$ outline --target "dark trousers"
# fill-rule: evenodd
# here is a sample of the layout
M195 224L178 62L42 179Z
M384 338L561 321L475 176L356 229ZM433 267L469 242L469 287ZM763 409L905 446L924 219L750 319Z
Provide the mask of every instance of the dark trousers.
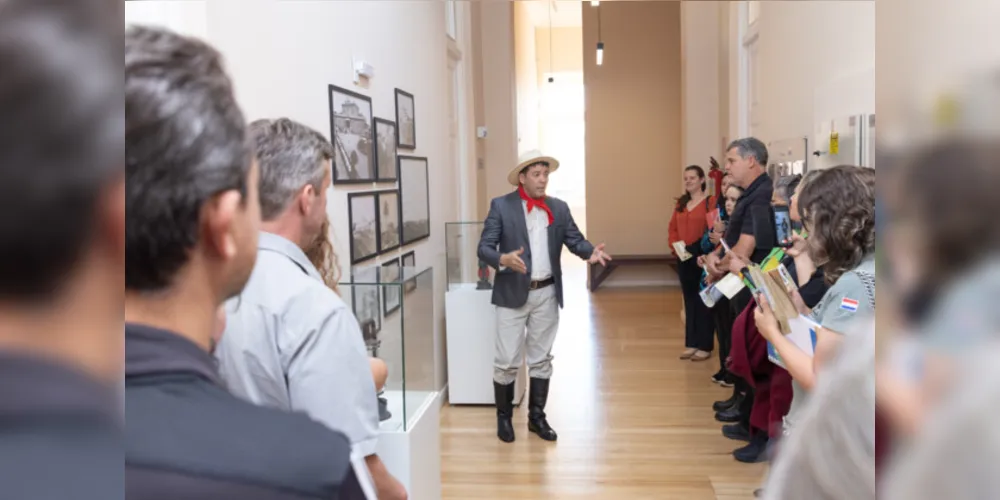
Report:
M741 422L749 429L753 405L754 397L755 397L753 388L749 382L739 377L734 377L735 387L735 391L742 393L746 396L741 402L739 410L741 418ZM744 289L730 300L730 313L733 319L729 322L730 343L733 323L748 306L752 298L752 294L749 289Z
M686 347L708 352L712 352L714 348L713 332L715 328L711 311L703 303L700 296L700 287L702 270L697 264L696 260L692 258L688 261L679 263L678 272L685 304L686 324Z
M733 315L729 299L722 297L711 311L715 322L716 332L718 340L720 365L722 373L728 373L726 362L730 354L732 330L736 316Z

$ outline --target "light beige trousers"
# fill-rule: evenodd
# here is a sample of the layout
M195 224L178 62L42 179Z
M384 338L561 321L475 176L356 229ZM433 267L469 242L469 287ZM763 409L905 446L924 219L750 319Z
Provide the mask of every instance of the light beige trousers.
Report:
M531 291L525 305L516 309L497 307L497 332L494 367L494 381L505 386L515 382L522 360L526 353L530 378L550 379L553 373L552 364L553 357L551 353L558 329L559 321L559 309L556 294L556 287L552 285L538 290Z

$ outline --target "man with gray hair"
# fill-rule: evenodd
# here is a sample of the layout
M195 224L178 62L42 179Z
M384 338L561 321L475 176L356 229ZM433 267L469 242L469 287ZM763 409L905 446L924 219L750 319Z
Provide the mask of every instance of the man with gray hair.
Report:
M348 435L356 457L364 457L381 499L406 499L406 490L388 472L375 452L379 433L379 415L376 388L360 326L345 302L324 283L323 277L304 252L320 238L326 238L327 194L331 184L333 147L320 133L291 119L259 120L249 125L260 173L259 193L262 220L257 263L242 294L227 302L227 327L215 351L221 374L233 394L260 405L304 413L327 426Z

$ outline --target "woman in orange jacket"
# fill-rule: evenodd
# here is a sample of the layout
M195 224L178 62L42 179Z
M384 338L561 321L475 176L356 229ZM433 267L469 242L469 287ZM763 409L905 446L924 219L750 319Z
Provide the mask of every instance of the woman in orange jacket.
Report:
M680 260L678 270L684 299L686 323L686 349L680 357L685 360L704 361L710 359L714 347L713 330L713 320L709 310L702 301L699 294L702 272L697 263L697 258L701 253L701 238L708 228L708 214L716 205L715 199L707 191L707 182L704 170L698 166L688 166L684 172L684 181L685 193L678 199L669 228L671 250Z

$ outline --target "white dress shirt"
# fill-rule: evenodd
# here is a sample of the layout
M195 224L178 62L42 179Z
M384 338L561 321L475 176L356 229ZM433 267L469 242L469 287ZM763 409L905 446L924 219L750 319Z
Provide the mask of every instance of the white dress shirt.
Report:
M529 239L531 259L531 281L540 281L553 277L551 259L549 252L549 240L548 233L549 221L547 212L540 208L536 208L528 213L526 200L521 202L525 215Z

